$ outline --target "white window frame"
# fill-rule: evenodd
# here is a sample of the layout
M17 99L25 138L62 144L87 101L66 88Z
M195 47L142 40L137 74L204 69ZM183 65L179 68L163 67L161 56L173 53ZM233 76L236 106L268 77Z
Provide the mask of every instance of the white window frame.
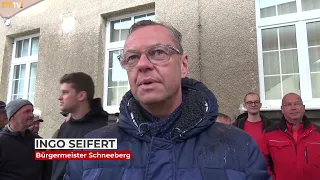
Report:
M17 41L23 40L25 39L29 39L29 41L28 56L31 52L31 45L32 41L31 41L33 37L39 37L39 42L40 40L40 34L38 33L39 34L28 35L30 36L25 36L17 38L14 39L12 56L11 60L11 64L9 78L8 91L7 98L7 102L9 102L11 101L12 91L13 82L14 66L17 65L21 65L25 64L26 66L25 78L24 82L24 86L23 99L28 99L29 83L30 69L31 63L37 63L38 61L38 55L34 56L29 56L17 58L15 57L16 53L16 47ZM39 52L39 46L38 48L38 52L37 55Z
M106 27L106 41L105 54L104 73L104 85L103 102L103 106L106 111L110 114L120 113L119 112L119 106L121 105L113 106L108 106L107 102L108 94L108 80L109 60L109 51L122 50L123 48L126 40L114 42L109 43L110 39L111 32L110 26L111 28L111 22L114 21L126 18L131 18L132 23L134 20L134 16L136 16L144 14L155 13L155 9L149 9L151 10L141 11L134 13L124 15L111 18L107 20ZM156 14L155 17L156 19Z
M296 0L297 9L297 13L275 16L264 18L260 18L260 0L255 0L256 16L257 40L258 52L260 93L262 104L263 104L261 110L279 110L281 107L281 99L277 100L265 100L264 74L263 61L262 38L261 30L263 29L281 27L291 25L295 25L296 29L296 35L298 59L299 68L300 84L301 96L307 109L320 109L320 98L312 98L312 91L309 62L308 45L306 23L320 21L320 9L313 10L307 11L302 11L301 0Z

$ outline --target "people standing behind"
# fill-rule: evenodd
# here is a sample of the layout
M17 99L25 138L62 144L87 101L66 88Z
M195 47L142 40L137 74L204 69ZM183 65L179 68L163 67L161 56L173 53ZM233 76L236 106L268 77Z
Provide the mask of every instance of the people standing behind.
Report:
M61 94L58 99L60 104L61 111L69 113L71 117L61 125L57 134L57 138L84 138L85 135L91 131L107 125L108 117L108 113L102 109L101 100L102 99L98 98L94 99L94 95L95 91L94 82L90 76L82 72L74 72L76 73L65 74L60 80L60 86ZM62 180L65 172L66 168L67 161L53 161L52 180Z
M6 106L6 104L2 101L0 101L0 130L5 127L8 122L8 120L5 108Z
M230 125L232 121L230 117L228 115L221 113L219 113L217 118L216 121L217 122L225 124Z
M244 106L247 110L247 112L240 115L237 118L233 125L241 129L242 129L250 135L257 141L255 142L259 142L259 139L261 139L262 135L264 129L271 125L272 125L272 121L269 120L265 117L260 114L260 109L262 105L259 95L253 92L249 92L244 98Z
M281 121L267 128L264 133L262 139L259 144L263 154L268 162L270 172L275 180L319 180L320 164L320 127L312 124L304 114L305 112L305 107L300 96L294 93L289 93L283 97L281 109L283 115Z
M144 20L138 22L132 26L124 46L124 54L118 58L122 66L127 72L130 89L124 96L120 104L120 111L119 122L93 131L85 137L90 138L117 138L117 149L132 151L132 159L127 161L105 160L86 160L69 161L65 179L77 180L81 179L110 180L156 180L173 179L182 180L193 179L197 180L208 179L266 180L270 177L267 171L267 165L257 145L249 135L232 126L227 126L215 122L218 112L218 105L215 96L203 83L186 77L188 70L188 56L183 51L181 44L181 33L172 27L151 21Z
M34 123L33 118L33 106L31 102L27 100L17 99L12 101L7 104L6 109L7 116L9 120L9 124L0 131L0 179L3 180L19 179L32 180L43 180L50 179L50 161L35 161L34 156L35 138L40 138L39 136L31 132L28 128Z
M35 108L33 115L34 113L34 117L33 121L34 121L33 125L28 128L34 133L37 134L39 133L40 126L40 122L44 122L43 121L41 114L41 111L36 109Z

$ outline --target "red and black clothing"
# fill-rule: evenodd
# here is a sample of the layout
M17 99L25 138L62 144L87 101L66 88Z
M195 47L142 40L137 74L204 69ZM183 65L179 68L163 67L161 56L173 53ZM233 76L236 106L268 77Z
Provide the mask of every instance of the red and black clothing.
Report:
M256 142L258 143L259 140L262 136L263 131L269 126L273 124L273 122L269 120L265 117L261 115L260 114L261 120L262 121L256 122L251 122L247 120L248 118L248 113L244 113L240 115L239 115L233 125L241 129L242 129L255 139Z
M298 129L295 133L292 129L292 125L286 121L284 116L281 121L267 128L263 134L262 140L259 143L260 148L269 165L269 171L275 180L319 180L320 164L320 127L310 123L305 116ZM295 141L294 133L296 137Z

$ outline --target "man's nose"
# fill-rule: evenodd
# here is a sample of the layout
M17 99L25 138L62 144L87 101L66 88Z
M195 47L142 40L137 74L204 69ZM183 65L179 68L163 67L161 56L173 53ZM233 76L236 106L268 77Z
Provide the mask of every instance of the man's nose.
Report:
M148 58L148 56L144 53L142 53L139 60L138 61L137 65L136 65L139 70L151 69L153 66L153 65Z

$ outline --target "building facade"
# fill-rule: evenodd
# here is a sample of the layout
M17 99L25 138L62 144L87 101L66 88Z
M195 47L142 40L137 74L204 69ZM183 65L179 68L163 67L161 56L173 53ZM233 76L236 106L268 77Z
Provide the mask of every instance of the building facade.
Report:
M44 0L15 15L8 22L0 24L0 100L8 101L18 98L26 98L30 100L42 111L42 115L45 121L42 125L40 133L43 137L50 137L62 122L62 117L59 113L59 79L66 73L82 71L91 75L96 85L96 97L102 97L104 109L111 114L117 113L122 96L129 88L125 71L120 66L116 58L121 52L130 26L135 22L145 19L151 19L173 25L183 34L183 46L189 57L189 77L201 80L214 92L218 99L220 111L234 118L242 111L243 96L248 92L252 91L260 94L264 113L271 118L278 119L282 96L289 92L295 92L301 94L311 118L316 122L320 119L319 113L320 107L320 4L319 0L250 0L217 1L199 0L142 0L80 1Z

